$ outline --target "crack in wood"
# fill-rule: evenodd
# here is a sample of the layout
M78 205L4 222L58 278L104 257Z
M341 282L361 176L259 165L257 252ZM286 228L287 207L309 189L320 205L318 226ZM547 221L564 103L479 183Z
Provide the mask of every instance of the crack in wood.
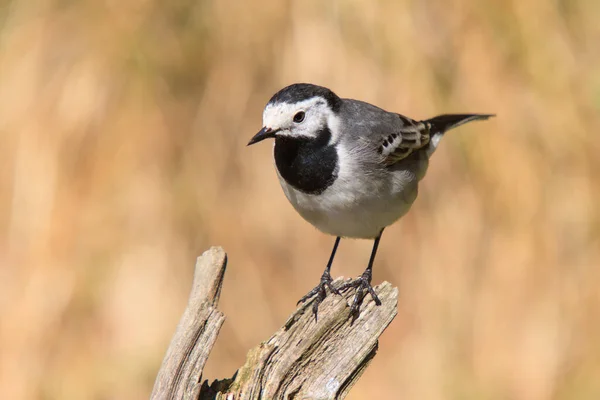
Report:
M396 316L398 291L386 282L374 287L383 304L377 307L372 301L365 301L359 317L352 324L349 315L349 304L353 294L349 292L339 296L330 294L319 306L319 319L315 321L312 311L312 300L297 307L280 329L268 339L249 351L244 365L229 379L214 380L210 385L207 379L201 383L203 369L225 318L223 314L216 309L221 292L227 259L225 252L221 248L213 247L198 258L190 299L168 349L156 379L151 399L231 400L286 399L343 399L376 355L379 337ZM334 285L339 285L345 281L339 278L334 281Z

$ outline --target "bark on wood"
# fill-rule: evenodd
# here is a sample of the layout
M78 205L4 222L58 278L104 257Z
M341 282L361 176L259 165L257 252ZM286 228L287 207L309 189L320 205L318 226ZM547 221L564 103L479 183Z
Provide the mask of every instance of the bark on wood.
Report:
M317 322L312 313L312 302L299 306L280 329L269 339L250 350L245 363L231 379L215 380L210 386L206 380L201 385L203 368L224 321L224 314L216 310L226 265L226 255L222 249L213 247L202 255L197 261L194 281L188 305L174 335L157 377L151 399L192 399L239 400L262 399L343 399L376 354L379 337L397 313L397 289L385 282L374 288L383 304L377 307L368 295L362 304L360 316L353 323L349 315L349 305L355 292L349 291L340 296L329 294L320 306ZM334 283L337 287L343 283L339 278Z

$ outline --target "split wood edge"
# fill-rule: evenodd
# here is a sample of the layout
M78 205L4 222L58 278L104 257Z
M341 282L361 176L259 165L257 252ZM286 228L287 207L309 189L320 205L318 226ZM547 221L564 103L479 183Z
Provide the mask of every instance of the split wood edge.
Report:
M187 307L176 329L157 376L151 396L151 400L166 399L206 400L303 399L343 399L376 354L379 337L396 315L398 291L387 281L374 288L383 304L377 307L368 294L361 307L360 316L352 324L349 314L349 305L355 291L348 291L341 296L330 294L319 306L317 322L312 313L312 302L301 305L293 312L283 326L268 339L249 351L245 364L230 379L216 380L209 385L207 380L202 383L202 372L225 318L224 314L217 309L227 262L227 256L221 247L213 247L198 258L191 292ZM340 285L342 280L337 278L335 284Z

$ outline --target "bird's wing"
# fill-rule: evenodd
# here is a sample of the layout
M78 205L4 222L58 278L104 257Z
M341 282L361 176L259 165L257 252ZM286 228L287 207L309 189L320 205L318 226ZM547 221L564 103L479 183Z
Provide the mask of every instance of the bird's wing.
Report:
M485 120L495 115L489 114L445 114L421 121L414 120L403 115L386 111L367 103L356 100L344 99L344 119L349 138L354 145L354 150L361 153L360 158L372 160L375 155L375 162L385 166L391 166L405 159L414 153L422 149L429 156L435 149L442 135L449 130L472 121Z
M402 115L398 114L399 122L392 132L386 133L382 136L379 144L377 150L381 156L381 160L384 165L392 165L404 159L410 155L415 151L425 147L429 144L431 138L430 133L431 124L421 121L416 121Z

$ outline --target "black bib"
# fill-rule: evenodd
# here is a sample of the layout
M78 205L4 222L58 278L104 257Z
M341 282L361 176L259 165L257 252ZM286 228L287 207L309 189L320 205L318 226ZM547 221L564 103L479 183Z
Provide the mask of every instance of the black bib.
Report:
M328 144L331 137L331 133L327 127L318 132L317 138L295 138L279 136L275 140L274 156L277 169L285 181L298 190L308 194L320 194L333 184L337 175L336 168L338 160L338 156L334 147Z

